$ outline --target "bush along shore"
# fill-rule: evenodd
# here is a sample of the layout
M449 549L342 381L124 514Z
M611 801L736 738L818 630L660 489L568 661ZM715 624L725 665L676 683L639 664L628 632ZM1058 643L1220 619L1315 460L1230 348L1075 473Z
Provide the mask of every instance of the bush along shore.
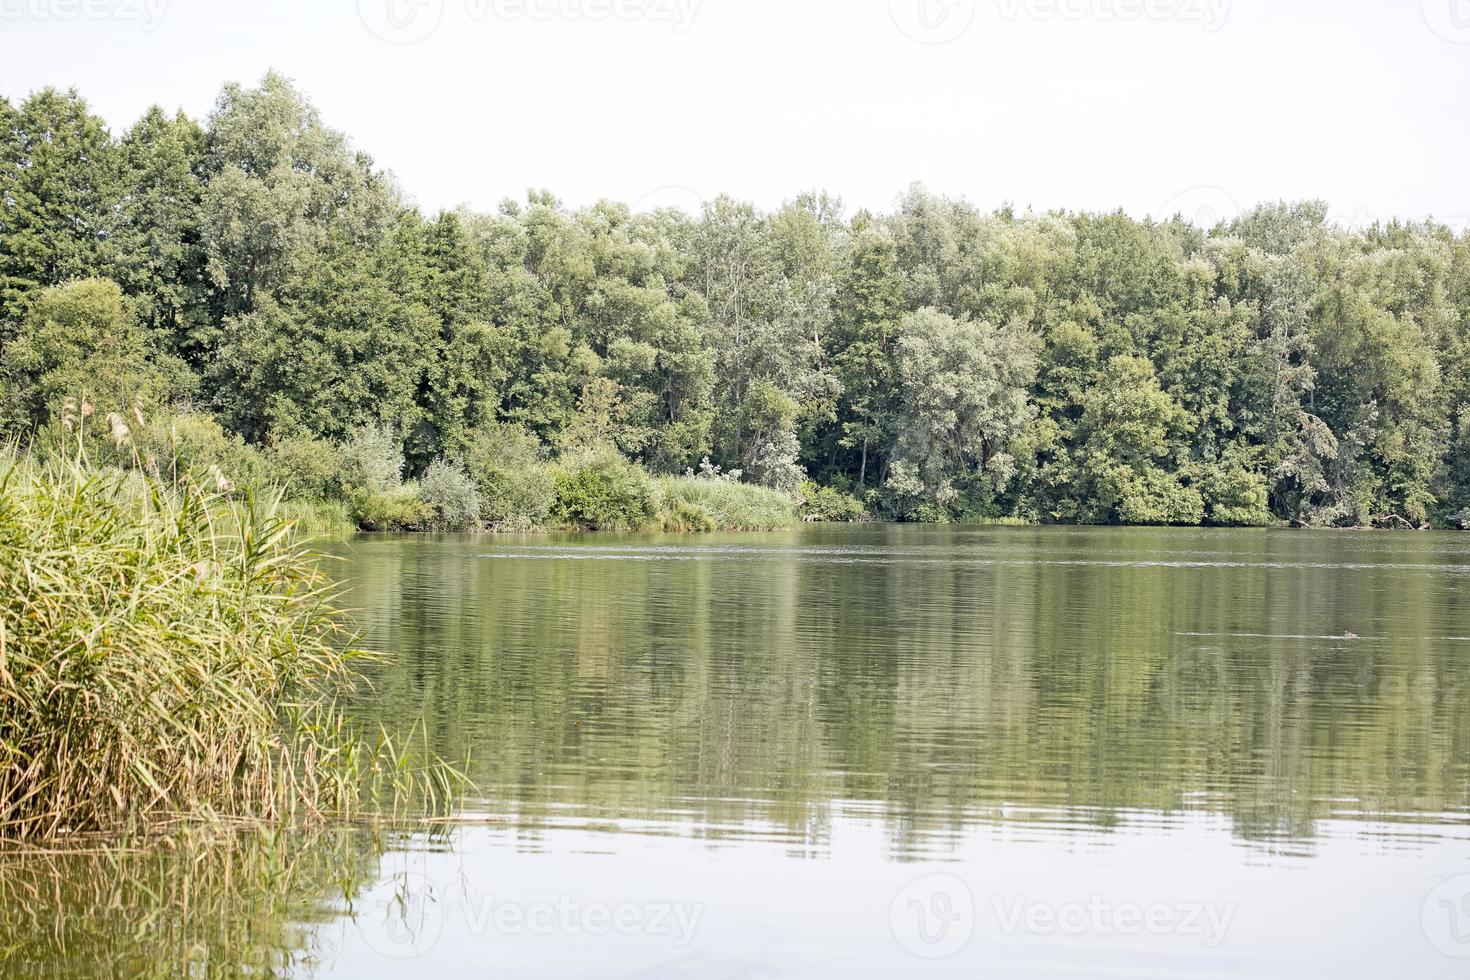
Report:
M482 213L464 209L424 214L284 77L270 73L255 87L227 84L206 120L156 109L114 134L75 91L0 95L0 436L27 443L53 423L65 396L85 392L101 414L141 410L178 435L179 448L239 486L281 485L316 524L386 528L752 527L861 514L897 521L1420 528L1470 525L1470 235L1433 221L1341 228L1322 201L1266 203L1209 228L1121 213L990 211L913 186L879 214L809 191L770 211L722 195L692 214L603 202L571 209L543 190ZM706 457L751 485L806 503L800 514L771 496L684 477Z
M225 432L213 417L195 411L146 413L137 405L126 415L115 413L78 431L57 424L33 433L28 448L32 458L64 457L68 445L79 447L93 466L136 475L171 488L206 487L216 498L243 506L252 499L272 498L275 515L308 537L367 532L541 532L559 530L708 532L717 530L760 531L790 527L799 520L857 520L866 517L855 499L808 484L793 494L739 481L740 472L724 473L706 460L681 476L655 476L608 445L550 455L524 434L505 426L486 426L464 461L435 460L417 478L407 478L401 439L388 427L362 426L339 443L317 438L290 439L269 447L255 447ZM86 398L64 398L62 419L96 411Z
M459 783L454 769L426 758L384 733L358 730L339 706L367 655L356 648L318 560L278 508L221 492L218 473L203 485L186 475L150 473L141 456L127 469L89 462L84 431L96 422L119 453L133 447L130 426L120 416L95 420L84 403L69 406L62 430L73 437L70 454L0 456L0 843L71 840L149 833L206 822L230 826L265 821L280 826L382 818L433 811L450 802Z

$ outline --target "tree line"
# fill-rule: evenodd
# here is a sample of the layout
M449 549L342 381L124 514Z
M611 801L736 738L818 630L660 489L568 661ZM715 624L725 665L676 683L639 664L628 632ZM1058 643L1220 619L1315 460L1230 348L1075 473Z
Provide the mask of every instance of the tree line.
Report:
M607 202L572 210L543 190L484 214L462 209L425 214L283 77L270 73L254 88L228 84L203 122L156 108L115 136L77 93L44 89L16 103L0 98L0 426L21 440L58 423L68 396L84 395L103 410L204 415L239 444L265 449L346 443L367 430L388 434L411 476L509 442L547 458L601 446L656 474L685 473L707 459L753 484L841 496L839 511L921 521L1011 518L1042 522L1328 526L1460 524L1470 520L1470 238L1439 224L1392 222L1354 231L1329 225L1322 202L1267 205L1211 229L1105 213L981 211L966 202L912 187L889 213L852 213L826 193L803 193L773 212L722 196L694 215Z

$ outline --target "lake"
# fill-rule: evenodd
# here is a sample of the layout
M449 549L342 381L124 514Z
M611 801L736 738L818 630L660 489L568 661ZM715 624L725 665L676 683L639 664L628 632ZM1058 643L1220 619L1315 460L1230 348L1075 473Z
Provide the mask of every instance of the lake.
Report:
M389 653L353 710L465 764L475 783L463 824L403 837L333 833L283 840L265 852L62 867L66 887L45 900L79 940L40 967L84 971L99 951L122 957L149 932L115 908L145 908L191 881L199 911L186 922L170 911L148 926L248 964L340 977L1075 977L1467 977L1470 958L1470 536L1341 532L877 526L713 536L361 537L332 547L372 647ZM31 923L18 935L41 949L44 924Z

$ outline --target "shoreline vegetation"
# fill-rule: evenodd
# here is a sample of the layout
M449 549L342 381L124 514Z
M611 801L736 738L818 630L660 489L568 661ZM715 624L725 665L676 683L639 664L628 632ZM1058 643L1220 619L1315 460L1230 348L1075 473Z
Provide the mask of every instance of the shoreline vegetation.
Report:
M62 419L74 439L72 455L0 455L0 848L108 846L212 828L227 835L253 827L297 828L406 819L448 808L461 784L456 770L422 752L414 740L356 726L340 706L373 656L357 648L317 556L274 505L233 497L184 476L165 478L144 469L94 466L85 455L88 405ZM120 451L132 445L124 423L115 416L107 421Z
M769 528L804 520L1424 528L1470 526L1470 236L1433 222L1337 228L1321 202L1263 205L1211 228L1105 213L984 211L914 186L886 213L848 212L828 194L804 193L772 212L721 196L696 215L605 202L572 210L542 190L483 214L464 208L425 215L285 78L270 73L254 88L228 84L205 121L156 109L114 135L77 93L46 89L14 102L0 96L0 435L44 453L68 395L137 425L143 459L168 460L232 488L280 486L307 525L390 529Z

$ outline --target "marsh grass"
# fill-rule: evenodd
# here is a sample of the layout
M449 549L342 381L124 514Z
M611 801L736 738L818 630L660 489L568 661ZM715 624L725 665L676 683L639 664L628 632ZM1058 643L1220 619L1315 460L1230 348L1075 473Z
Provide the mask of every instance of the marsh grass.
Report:
M734 531L768 531L791 527L797 521L796 500L779 491L731 481L696 477L663 477L656 480L662 512L670 518L670 530L706 530L695 515L701 512L707 516L713 528Z
M455 771L420 754L417 741L358 731L338 706L370 655L357 649L317 556L299 542L294 523L272 502L240 501L188 481L164 481L141 473L92 469L82 455L41 460L13 453L0 457L0 841L47 841L94 835L133 835L176 829L179 821L245 821L293 825L432 811L447 804L461 779Z

